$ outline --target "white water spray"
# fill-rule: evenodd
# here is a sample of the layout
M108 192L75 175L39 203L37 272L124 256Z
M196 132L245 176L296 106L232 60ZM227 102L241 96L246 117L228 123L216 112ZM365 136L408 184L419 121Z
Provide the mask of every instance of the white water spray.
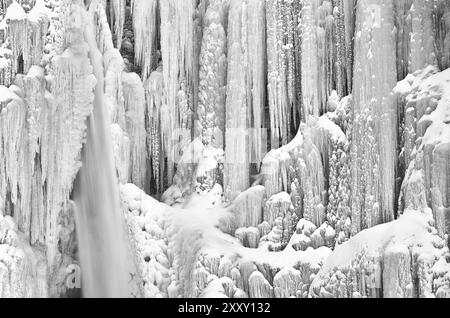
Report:
M126 250L124 224L120 207L118 182L114 167L112 144L105 113L103 68L101 55L99 51L94 37L95 33L92 19L86 19L85 38L90 50L89 55L97 81L95 92L94 111L88 123L88 135L82 158L83 165L75 185L74 197L77 208L76 215L79 249L82 272L82 282L83 296L88 298L97 297L119 298L129 296L127 282Z

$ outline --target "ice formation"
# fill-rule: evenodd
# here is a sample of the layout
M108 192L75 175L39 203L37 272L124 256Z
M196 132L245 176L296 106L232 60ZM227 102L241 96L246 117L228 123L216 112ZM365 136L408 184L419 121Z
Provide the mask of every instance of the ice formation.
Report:
M149 77L157 61L155 57L156 55L158 32L157 25L158 27L158 10L158 0L132 0L133 20L133 25L135 41L135 59L137 64L142 66L142 77L145 79ZM117 0L116 2L126 2Z
M357 233L363 229L394 220L396 149L395 140L397 140L397 115L394 98L391 92L396 83L396 60L393 29L394 28L393 1L388 1L381 4L377 1L359 1L357 7L355 50L353 109L354 114L351 159L351 201L353 232Z
M450 142L450 4L444 0L207 0L0 0L0 297L75 297L84 296L278 298L334 297L450 297L449 227L450 215L449 162ZM79 274L83 285L76 287Z

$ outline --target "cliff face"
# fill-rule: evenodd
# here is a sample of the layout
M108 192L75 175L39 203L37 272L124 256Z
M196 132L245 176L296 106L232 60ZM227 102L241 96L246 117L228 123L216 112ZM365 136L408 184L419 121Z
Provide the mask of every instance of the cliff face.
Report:
M450 297L450 285L447 243L450 217L450 86L450 5L445 0L244 0L21 0L0 0L0 296L75 296L79 260L80 222L72 190L83 163L89 124L95 125L94 106L103 108L110 131L105 140L112 145L117 181L122 184L121 199L129 231L127 241L132 257L132 295L151 297L203 296L254 297ZM92 65L86 25L92 24L104 74L100 78ZM95 101L101 84L101 106ZM149 194L164 202L159 205Z

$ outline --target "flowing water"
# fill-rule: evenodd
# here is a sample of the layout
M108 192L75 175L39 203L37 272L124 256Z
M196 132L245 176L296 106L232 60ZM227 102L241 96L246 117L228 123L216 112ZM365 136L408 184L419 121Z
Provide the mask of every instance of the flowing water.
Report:
M90 59L98 82L95 90L94 111L88 122L88 131L87 142L83 150L82 159L83 165L76 182L74 192L74 198L76 205L76 219L82 277L82 289L84 297L108 297L119 298L128 296L126 250L124 224L123 216L120 205L118 181L116 177L111 140L106 109L104 101L104 84L102 60L94 36L95 32L92 25L87 24L85 35L90 48Z

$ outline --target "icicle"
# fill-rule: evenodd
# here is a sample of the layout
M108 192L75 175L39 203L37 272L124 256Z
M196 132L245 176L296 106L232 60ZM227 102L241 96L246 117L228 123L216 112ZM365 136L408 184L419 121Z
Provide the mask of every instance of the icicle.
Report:
M345 14L344 12L340 13L341 8L333 9L331 2L319 0L317 1L303 1L301 16L302 51L301 72L302 88L303 120L307 123L309 115L320 116L326 112L327 99L332 90L336 89L336 82L340 85L339 89L341 94L345 94L343 70L345 69L344 63L345 53L345 43L343 39L345 30L345 24L341 15ZM337 59L337 53L341 54ZM339 26L339 33L336 32Z
M28 20L25 12L20 4L15 1L13 1L6 11L6 15L2 21L2 29L7 29L7 35L12 52L11 61L13 76L18 73L26 73L25 66L25 60L29 53L28 51L29 47L28 34Z
M174 167L176 160L179 156L176 152L176 146L182 138L191 138L192 120L192 111L195 105L193 105L195 68L194 55L194 37L195 33L194 26L194 16L196 5L196 0L166 0L160 2L161 30L161 49L162 53L164 86L166 94L167 103L164 107L161 126L163 130L162 132L163 148L167 155L168 163L168 179L172 180L174 173Z
M163 185L164 173L164 165L160 163L164 161L164 156L161 145L161 134L162 130L161 123L161 113L164 101L164 82L162 72L159 68L158 70L153 72L145 84L145 89L147 105L147 133L148 137L147 144L149 148L149 153L152 163L152 175L156 183L156 189L159 194L162 191L164 184Z
M264 87L265 79L264 70L265 42L264 37L265 31L264 14L265 4L263 0L240 1L233 0L230 4L228 27L228 80L226 110L226 135L225 139L226 149L226 159L224 185L228 200L232 200L242 191L248 188L249 182L250 163L255 163L259 165L265 152L263 152L265 136L263 132Z
M228 59L229 63L228 72L227 99L226 104L226 134L225 138L226 148L225 155L226 161L225 165L224 188L225 194L228 200L232 201L241 192L249 187L249 167L247 150L249 149L247 135L247 112L245 96L245 73L241 71L245 68L245 58L243 49L240 44L240 33L243 28L241 25L242 17L242 5L240 1L232 1L230 6L229 27L228 34L229 38Z
M153 70L157 61L157 56L156 56L158 32L157 28L158 26L158 0L133 0L132 2L134 35L135 43L135 60L136 64L142 66L142 77L144 80L148 78Z
M29 27L29 33L30 49L28 60L28 67L31 67L33 65L41 65L41 61L43 57L45 49L46 41L46 37L48 33L50 19L49 17L50 13L48 9L45 5L45 0L37 0L32 10L28 13Z
M125 19L126 4L126 0L112 0L111 3L112 20L113 28L116 39L116 48L120 50L122 44L123 34Z
M147 150L146 145L145 114L145 93L143 85L139 77L136 73L122 73L122 79L126 116L126 130L130 138L131 150L130 181L142 189L145 187Z
M298 53L300 49L299 36L297 25L300 6L300 2L280 0L266 0L267 34L268 83L268 93L271 129L271 147L275 149L282 145L286 145L297 131L291 131L291 124L299 115L297 104L300 95L300 70L299 57Z

